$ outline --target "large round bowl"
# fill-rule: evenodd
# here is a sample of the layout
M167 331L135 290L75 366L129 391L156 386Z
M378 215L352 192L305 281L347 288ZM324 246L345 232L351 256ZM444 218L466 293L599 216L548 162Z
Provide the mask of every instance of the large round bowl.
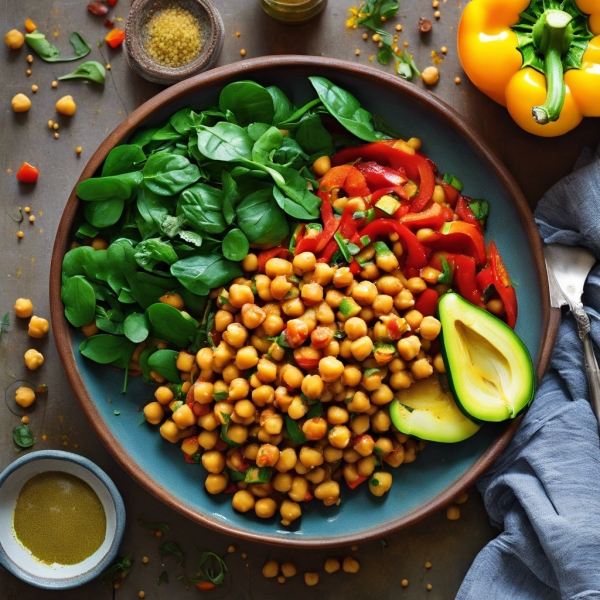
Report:
M339 507L325 507L319 502L308 503L301 521L289 528L281 527L276 519L264 520L236 513L231 506L231 496L211 496L204 491L202 466L184 463L179 446L165 442L156 429L139 425L139 407L153 392L136 377L125 396L121 395L122 374L87 360L76 350L82 335L66 322L60 297L61 264L71 242L71 229L80 203L73 188L59 226L53 251L50 279L51 311L54 335L62 362L78 402L101 440L124 469L151 493L193 520L224 533L266 543L306 547L346 545L380 537L407 526L444 507L488 468L513 436L518 423L485 426L469 440L454 445L430 444L414 463L395 469L392 490L382 498L377 498L364 489L344 490ZM464 183L467 195L490 200L491 212L486 237L496 241L512 277L516 281L520 312L516 331L530 350L540 378L546 367L558 324L550 311L546 273L540 240L530 211L516 183L481 136L453 110L432 95L394 75L344 61L304 56L279 56L250 60L219 68L172 86L141 106L107 137L84 168L79 181L94 175L111 149L124 142L141 125L157 124L182 107L205 108L216 104L220 90L231 81L246 79L280 87L300 106L316 96L307 78L312 75L325 76L355 95L365 108L387 121L407 138L414 136L423 139L425 152L445 171L457 174ZM113 416L115 408L120 409L120 417Z

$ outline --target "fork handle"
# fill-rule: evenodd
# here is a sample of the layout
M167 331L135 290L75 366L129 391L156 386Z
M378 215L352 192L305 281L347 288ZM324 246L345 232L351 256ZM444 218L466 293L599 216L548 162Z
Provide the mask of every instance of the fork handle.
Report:
M573 313L577 322L580 339L583 341L586 372L589 387L591 407L600 425L600 370L594 353L592 341L590 335L590 322L589 317L581 305L573 307Z

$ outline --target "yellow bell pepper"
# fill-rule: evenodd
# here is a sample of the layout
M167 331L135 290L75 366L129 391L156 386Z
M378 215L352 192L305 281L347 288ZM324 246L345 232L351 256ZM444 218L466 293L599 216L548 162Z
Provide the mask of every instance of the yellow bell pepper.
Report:
M600 116L600 0L472 0L464 10L458 30L458 51L463 68L474 84L489 97L506 107L518 125L532 134L549 137L561 135L576 127L585 116Z

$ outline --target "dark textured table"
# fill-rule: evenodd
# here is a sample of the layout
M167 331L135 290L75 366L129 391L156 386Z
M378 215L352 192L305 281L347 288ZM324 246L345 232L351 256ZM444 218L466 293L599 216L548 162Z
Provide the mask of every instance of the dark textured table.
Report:
M95 45L109 31L85 9L86 2L60 2L56 0L7 0L0 9L0 19L4 32L14 27L23 30L23 22L28 16L66 53L70 48L67 39L70 31L80 31L93 47L89 58L112 64L104 87L80 81L62 81L54 91L51 81L71 70L68 63L49 64L36 57L30 78L26 76L28 48L11 52L1 43L2 79L2 105L6 108L0 117L0 177L2 182L0 254L2 261L0 313L11 309L11 331L0 340L0 381L7 401L0 408L0 468L19 457L12 439L11 429L19 423L14 404L14 390L19 379L48 384L48 394L39 398L30 423L37 439L34 449L62 449L91 458L113 478L124 498L129 518L121 552L134 555L134 567L116 596L134 599L142 589L148 599L177 599L196 596L198 590L185 591L177 576L184 572L171 559L159 560L159 540L137 524L138 518L171 525L161 541L174 540L185 550L187 573L192 572L203 548L224 554L233 543L237 551L226 559L231 571L225 586L211 593L212 598L244 599L301 598L308 593L301 573L283 585L263 578L260 570L266 560L293 561L301 570L320 571L321 580L315 592L327 598L452 600L477 551L494 535L478 495L472 489L459 521L448 521L443 512L388 538L385 550L378 542L366 543L353 552L350 548L316 551L284 550L230 539L193 523L169 509L131 480L102 446L82 414L65 377L50 335L39 341L27 337L25 322L14 319L14 299L25 296L34 302L34 314L48 318L48 276L51 247L64 204L84 164L105 136L139 105L162 89L141 79L129 70L122 50ZM441 79L430 91L460 112L482 132L512 172L533 207L544 191L569 171L582 148L600 141L600 120L585 120L576 130L559 139L538 139L519 130L505 110L474 89L460 68L454 40L461 10L460 0L441 1L441 18L436 22L430 0L405 1L398 18L387 25L390 31L398 21L404 27L399 40L408 42L420 67L432 64L431 51L449 47L440 69ZM217 66L240 60L240 50L245 48L248 57L272 54L298 54L330 56L365 63L377 52L374 42L361 39L362 31L347 31L345 25L351 0L330 0L325 12L314 22L294 29L279 25L265 16L256 0L215 0L226 26L225 45ZM7 600L110 599L114 590L97 582L67 592L48 592L31 588L3 570L0 574L0 597ZM323 572L325 557L353 554L362 563L359 575ZM60 139L56 140L46 122L57 117L53 105L64 94L72 94L78 107L74 118L58 118ZM36 186L20 186L14 176L23 160L40 167L40 179ZM25 371L22 354L32 346L45 354L45 365L35 373ZM30 206L36 223L23 222L24 239L17 239L18 224L10 217L18 206ZM28 113L15 115L10 108L10 99L19 91L28 95L34 104ZM430 33L422 37L417 30L418 16L430 18L435 25ZM111 15L125 18L130 1L120 0ZM157 588L157 578L166 569L171 581ZM424 568L426 560L434 563L430 571ZM408 588L401 588L402 578L409 580ZM463 78L461 86L453 83L456 76ZM77 146L84 147L80 157L74 152ZM32 84L40 86L36 95L31 92ZM144 554L150 558L149 564L141 564Z

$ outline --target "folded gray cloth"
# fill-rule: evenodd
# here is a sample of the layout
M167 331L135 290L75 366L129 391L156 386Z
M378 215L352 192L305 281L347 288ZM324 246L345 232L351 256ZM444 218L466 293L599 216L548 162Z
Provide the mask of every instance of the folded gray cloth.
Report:
M503 531L478 554L458 593L457 600L600 600L600 457L598 425L588 402L588 387L584 367L583 349L573 317L568 313L562 320L548 370L514 438L491 468L477 483L492 523ZM600 157L589 149L580 158L573 173L556 184L541 200L534 214L542 239L547 243L584 246L600 258ZM596 266L588 277L583 301L592 322L591 336L596 345L600 347L600 266Z

